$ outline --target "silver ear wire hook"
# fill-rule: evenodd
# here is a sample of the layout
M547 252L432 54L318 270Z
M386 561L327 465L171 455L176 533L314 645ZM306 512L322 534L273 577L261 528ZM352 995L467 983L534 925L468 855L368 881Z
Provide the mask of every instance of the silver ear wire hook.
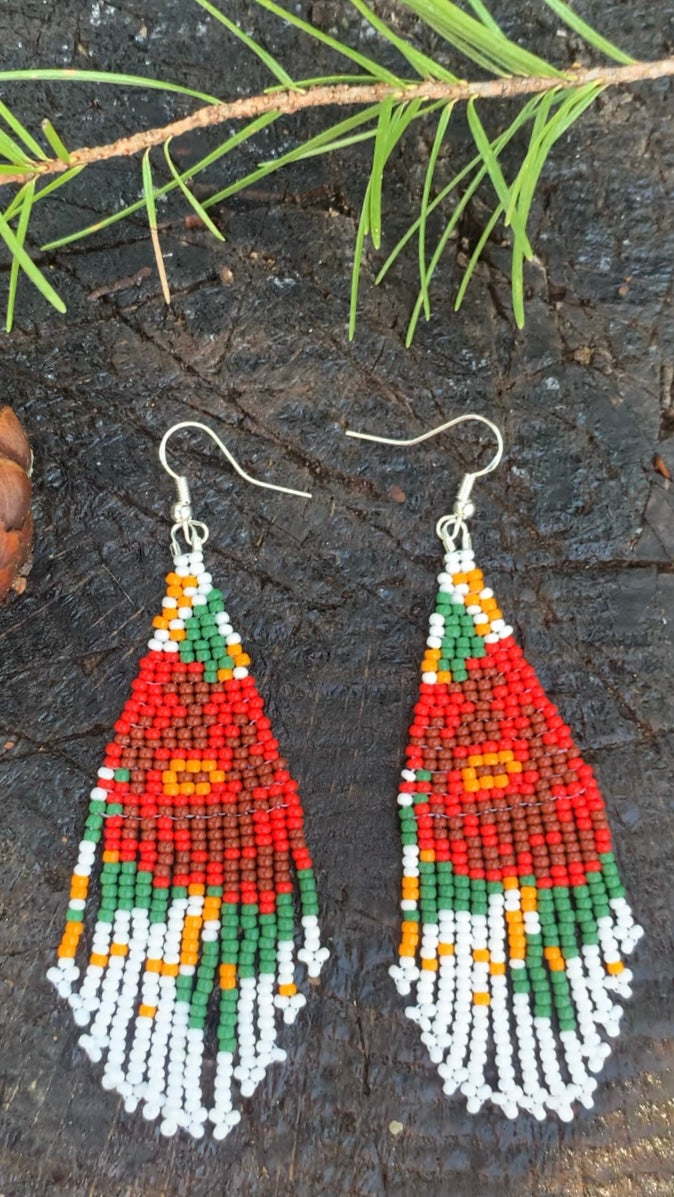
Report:
M491 461L483 468L464 475L458 490L453 511L437 520L436 532L448 552L455 550L457 537L461 535L463 549L471 548L471 539L466 521L474 514L474 505L470 497L476 479L493 471L500 463L504 450L503 436L498 426L484 416L474 413L467 413L456 417L416 437L405 439L392 438L350 430L346 430L347 436L377 443L408 447L416 445L466 421L473 420L486 425L494 434L497 444L497 449Z
M190 490L186 477L179 474L168 465L166 453L168 441L173 434L181 429L190 428L205 432L214 442L239 476L252 485L304 498L312 498L311 493L280 485L266 482L252 477L237 461L225 444L209 426L195 421L184 421L174 425L163 435L158 452L160 463L176 484L177 502L170 507L174 523L171 530L171 545L174 559L181 554L181 549L177 536L178 531L182 532L186 542L192 550L199 550L206 542L210 533L207 526L203 521L193 519Z

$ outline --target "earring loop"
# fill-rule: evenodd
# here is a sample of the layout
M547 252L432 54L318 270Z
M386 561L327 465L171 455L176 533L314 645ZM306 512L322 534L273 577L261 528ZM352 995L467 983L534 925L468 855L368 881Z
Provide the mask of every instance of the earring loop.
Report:
M451 513L442 516L437 521L435 530L448 553L455 550L457 538L461 535L462 546L465 550L471 547L471 538L466 521L474 514L474 505L470 498L475 480L495 470L502 460L504 449L503 436L498 426L486 417L476 413L465 413L413 438L392 438L346 429L347 436L376 443L395 445L407 447L416 445L464 422L472 420L486 425L494 434L497 444L496 452L490 462L483 468L465 474L458 489L454 507Z
M177 473L167 462L167 447L170 437L179 430L190 428L204 432L211 438L239 476L252 485L299 497L312 498L311 493L257 479L251 476L239 463L221 439L210 426L196 421L184 421L175 424L165 433L160 443L158 454L161 465L175 482L178 500L171 506L171 513L175 522L171 529L171 548L174 559L180 555L182 550L176 534L180 531L190 549L199 550L208 541L209 529L204 522L193 518L189 485L185 476Z

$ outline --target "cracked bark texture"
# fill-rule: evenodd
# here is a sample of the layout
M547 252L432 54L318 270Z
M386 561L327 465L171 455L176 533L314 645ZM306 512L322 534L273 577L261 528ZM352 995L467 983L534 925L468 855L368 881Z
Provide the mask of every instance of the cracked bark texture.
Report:
M310 161L219 208L224 245L193 226L176 200L159 210L174 305L163 306L146 227L139 218L51 258L53 278L69 302L67 318L53 314L22 280L16 332L1 343L3 395L11 398L35 445L36 560L25 597L0 613L3 694L0 708L2 1081L0 1191L6 1197L164 1197L238 1193L259 1197L394 1197L410 1192L468 1197L664 1197L671 1192L671 896L672 623L674 596L672 490L652 458L674 470L674 348L672 332L672 83L606 94L554 151L534 206L526 330L517 335L510 320L506 249L492 242L461 315L449 314L461 260L484 226L484 200L473 204L434 283L435 315L406 353L401 340L415 287L414 250L377 291L371 285L380 256L367 257L356 341L346 343L348 275L366 152ZM245 487L202 440L175 440L200 515L211 525L210 560L253 658L275 727L301 783L332 956L320 988L287 1038L289 1058L245 1105L243 1122L224 1144L161 1139L157 1128L125 1114L76 1044L73 1020L43 978L56 946L88 792L108 732L128 692L168 562L169 483L155 459L159 438L171 422L210 419L252 473L315 492L310 503ZM399 857L395 791L440 551L432 529L477 450L472 428L410 450L377 448L344 439L346 426L410 436L468 409L484 412L505 429L507 461L478 487L474 531L479 557L547 690L569 721L605 792L625 883L648 936L636 952L636 992L598 1091L596 1110L566 1125L466 1115L461 1102L448 1101L387 974L397 938ZM72 65L155 73L234 96L268 82L243 50L188 0L155 4L27 1L0 7L0 54L20 43L12 65ZM133 131L188 111L176 97L49 84L20 92L20 114L36 128L45 114L71 142ZM56 196L38 219L42 241L138 196L140 165L125 161L78 179L69 211ZM674 5L586 1L582 14L639 57L662 57L671 46ZM386 249L415 213L431 130L414 132L385 185ZM330 69L330 55L240 0L227 6L298 74ZM586 54L540 5L528 0L504 12L508 30L565 65ZM296 140L300 123L287 119L200 182L201 195ZM362 23L338 0L306 6L316 22L372 49ZM447 169L468 152L468 135L458 115L445 153ZM175 145L181 163L214 135ZM486 112L492 129L507 116L498 105ZM325 117L312 113L301 128L316 131Z

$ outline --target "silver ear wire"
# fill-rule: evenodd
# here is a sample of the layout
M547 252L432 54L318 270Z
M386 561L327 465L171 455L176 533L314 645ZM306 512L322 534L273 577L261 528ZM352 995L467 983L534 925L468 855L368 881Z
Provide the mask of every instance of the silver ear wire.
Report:
M163 435L158 452L160 463L176 484L177 500L171 507L171 512L174 523L171 529L171 547L174 558L178 557L182 551L177 535L180 531L191 550L199 550L206 542L210 533L207 526L203 521L193 519L189 485L185 476L177 473L167 462L167 445L170 438L174 433L182 429L190 428L205 432L214 442L239 476L252 485L304 498L311 498L311 493L280 485L266 482L252 477L238 462L224 443L208 425L194 421L184 421L174 425Z
M474 514L474 505L470 497L476 479L493 471L500 463L504 450L503 436L498 426L487 418L475 413L467 413L456 417L416 437L404 439L392 438L350 430L346 430L346 436L378 443L401 446L413 446L431 438L461 423L471 420L477 421L487 426L494 434L497 444L496 452L490 462L481 469L465 474L459 487L452 513L441 516L436 525L436 533L448 552L455 550L457 538L461 535L462 546L465 550L471 547L471 539L466 521Z

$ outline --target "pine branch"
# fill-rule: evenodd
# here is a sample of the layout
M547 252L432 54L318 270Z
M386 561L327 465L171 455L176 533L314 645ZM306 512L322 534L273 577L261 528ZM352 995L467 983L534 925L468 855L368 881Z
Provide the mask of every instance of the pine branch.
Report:
M508 99L554 91L571 90L594 84L603 88L674 76L674 56L661 60L574 70L558 76L507 77L483 81L451 83L431 81L398 85L379 83L361 85L343 84L271 92L201 107L187 117L106 144L69 151L67 155L29 163L15 174L0 174L0 184L25 183L28 179L61 173L76 167L82 167L121 157L130 157L193 131L237 120L256 118L264 114L291 115L304 110L334 106L368 105L390 101L406 104L416 100L437 101L454 104L476 99Z
M6 330L11 331L19 277L23 273L57 311L65 311L64 302L26 248L35 213L45 199L93 164L142 154L142 198L42 246L43 251L54 250L94 234L141 211L145 214L165 302L170 302L169 280L162 254L156 216L156 201L177 189L213 235L224 239L208 210L288 165L371 141L371 164L357 227L352 273L349 336L354 335L361 269L368 240L376 250L384 241L383 180L391 156L414 122L437 118L421 198L420 213L389 254L374 282L380 283L412 237L417 241L419 289L407 329L408 345L422 315L431 318L430 282L468 204L479 188L492 188L496 199L473 249L456 294L455 308L459 308L478 262L498 224L512 233L512 309L518 326L524 325L524 263L534 255L527 227L537 184L552 148L606 88L674 76L674 56L653 62L637 61L585 21L567 0L539 1L609 64L565 71L510 38L503 31L484 0L469 0L470 11L454 0L397 0L450 53L468 61L461 74L419 48L363 0L348 0L379 41L383 40L405 65L404 75L317 27L276 0L254 0L255 4L345 59L348 73L295 80L278 60L210 0L194 1L257 57L271 75L275 85L263 93L226 102L172 81L116 73L48 68L0 72L0 83L38 81L149 88L181 94L203 105L184 118L101 145L71 150L47 118L41 124L46 150L10 108L0 99L0 184L20 184L0 217L0 238L11 258L6 316ZM192 191L193 179L284 115L325 108L352 109L335 123L199 201ZM438 188L438 178L445 170L444 146L455 106L465 104L475 155L455 176ZM179 171L168 148L173 137L234 121L236 129L201 159ZM516 113L504 130L492 138L483 119L485 101L514 100ZM501 155L522 130L529 140L514 177L507 179ZM150 154L161 144L170 179L156 186ZM434 247L429 241L439 221L428 219L439 208L440 228ZM475 67L490 78L467 82Z

